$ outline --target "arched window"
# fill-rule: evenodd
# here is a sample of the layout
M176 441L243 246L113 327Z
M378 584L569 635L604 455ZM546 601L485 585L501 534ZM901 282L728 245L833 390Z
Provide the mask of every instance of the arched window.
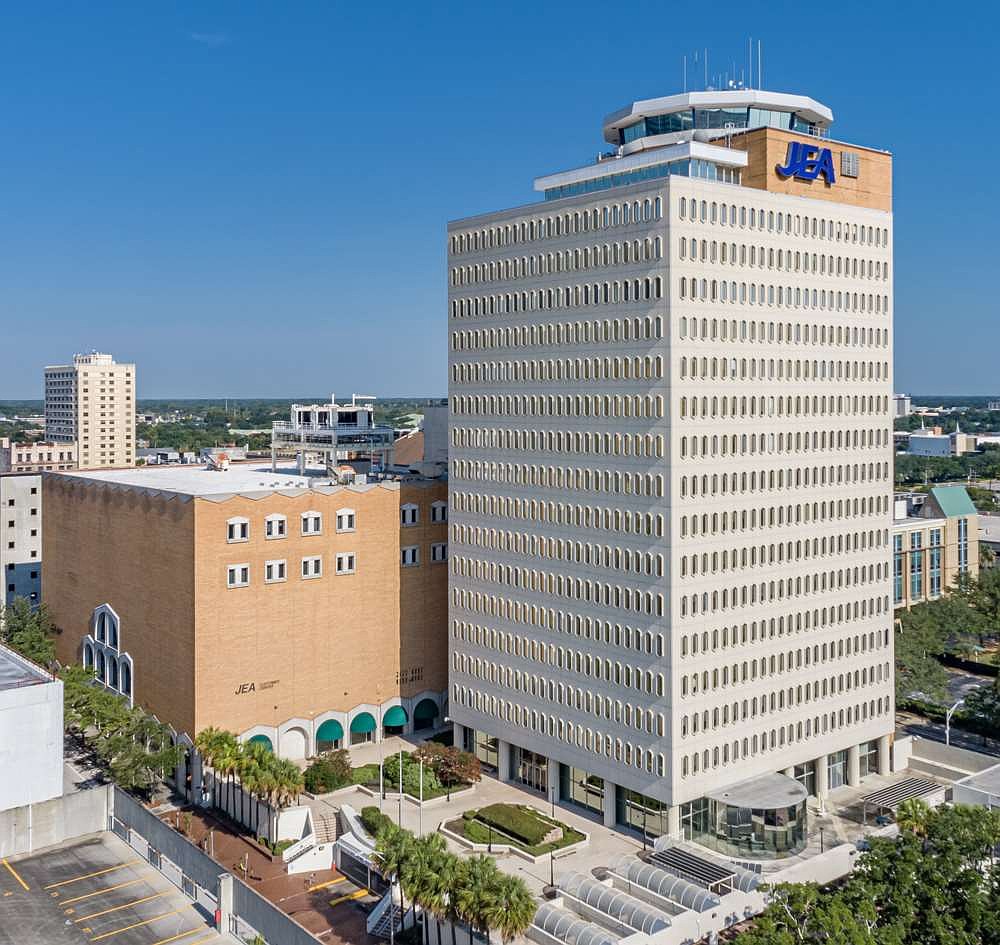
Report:
M265 539L280 539L287 537L287 520L286 516L278 514L272 514L265 517Z
M227 519L227 542L231 543L240 542L245 542L249 540L249 520L241 517Z
M356 525L356 514L354 509L348 508L343 508L336 511L336 530L338 533L355 531Z
M131 696L132 682L131 664L124 658L119 662L119 686L121 693L127 696Z
M84 667L88 669L92 669L95 663L94 648L91 643L84 643L83 658Z
M103 650L97 650L96 654L95 671L96 678L103 683L106 677L106 664L104 652Z

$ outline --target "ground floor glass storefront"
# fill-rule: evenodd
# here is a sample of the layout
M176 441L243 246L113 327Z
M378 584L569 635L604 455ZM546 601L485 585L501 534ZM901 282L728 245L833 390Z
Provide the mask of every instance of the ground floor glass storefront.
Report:
M808 796L815 796L816 792L816 782L815 761L811 761L794 767L794 777L804 788Z
M616 822L620 826L636 830L648 837L653 838L669 833L668 820L668 805L662 802L626 788L618 787L616 791Z
M548 783L548 759L543 755L511 745L510 754L510 779L531 789L543 793L547 793Z
M463 738L463 749L477 757L483 766L495 772L499 771L499 743L498 739L485 733L474 730L470 728L465 728Z
M707 798L681 805L681 821L684 838L730 856L743 856L755 858L775 858L794 855L806 846L807 813L805 800L791 806L775 808L750 808L727 804Z
M878 773L878 739L863 743L859 747L859 775L862 779L869 775Z
M838 788L848 783L848 750L844 750L832 753L828 757L828 789L831 790Z
M598 776L589 774L585 770L562 764L560 764L560 800L569 803L580 806L598 814L603 814L604 798L604 780Z

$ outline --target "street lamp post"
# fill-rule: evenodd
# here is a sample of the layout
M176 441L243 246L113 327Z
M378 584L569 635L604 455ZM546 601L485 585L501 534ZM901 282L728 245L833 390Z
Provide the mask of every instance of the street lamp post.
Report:
M953 713L964 703L965 699L960 699L946 711L945 742L946 746L950 746L950 723Z

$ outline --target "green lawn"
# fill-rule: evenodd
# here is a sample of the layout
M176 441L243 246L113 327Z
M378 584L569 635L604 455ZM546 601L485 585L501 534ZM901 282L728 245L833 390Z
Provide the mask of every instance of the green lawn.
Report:
M525 805L495 804L482 809L485 818L480 818L480 811L466 811L462 817L447 823L448 829L474 843L485 844L491 842L513 846L536 857L581 842L586 836L561 822L548 817ZM562 828L563 838L553 843L529 843L526 838L544 836L553 826Z

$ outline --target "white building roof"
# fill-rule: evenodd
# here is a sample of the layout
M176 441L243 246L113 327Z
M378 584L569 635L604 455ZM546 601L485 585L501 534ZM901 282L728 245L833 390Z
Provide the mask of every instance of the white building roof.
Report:
M51 677L40 669L14 652L0 645L0 691L51 682Z
M75 470L50 474L81 479L91 483L155 493L170 493L189 498L209 498L224 499L234 495L240 495L257 498L276 492L291 496L318 487L337 488L321 469L311 470L302 476L294 469L272 473L269 467L258 463L232 463L226 471L211 470L202 465L194 466L179 465L117 469Z

